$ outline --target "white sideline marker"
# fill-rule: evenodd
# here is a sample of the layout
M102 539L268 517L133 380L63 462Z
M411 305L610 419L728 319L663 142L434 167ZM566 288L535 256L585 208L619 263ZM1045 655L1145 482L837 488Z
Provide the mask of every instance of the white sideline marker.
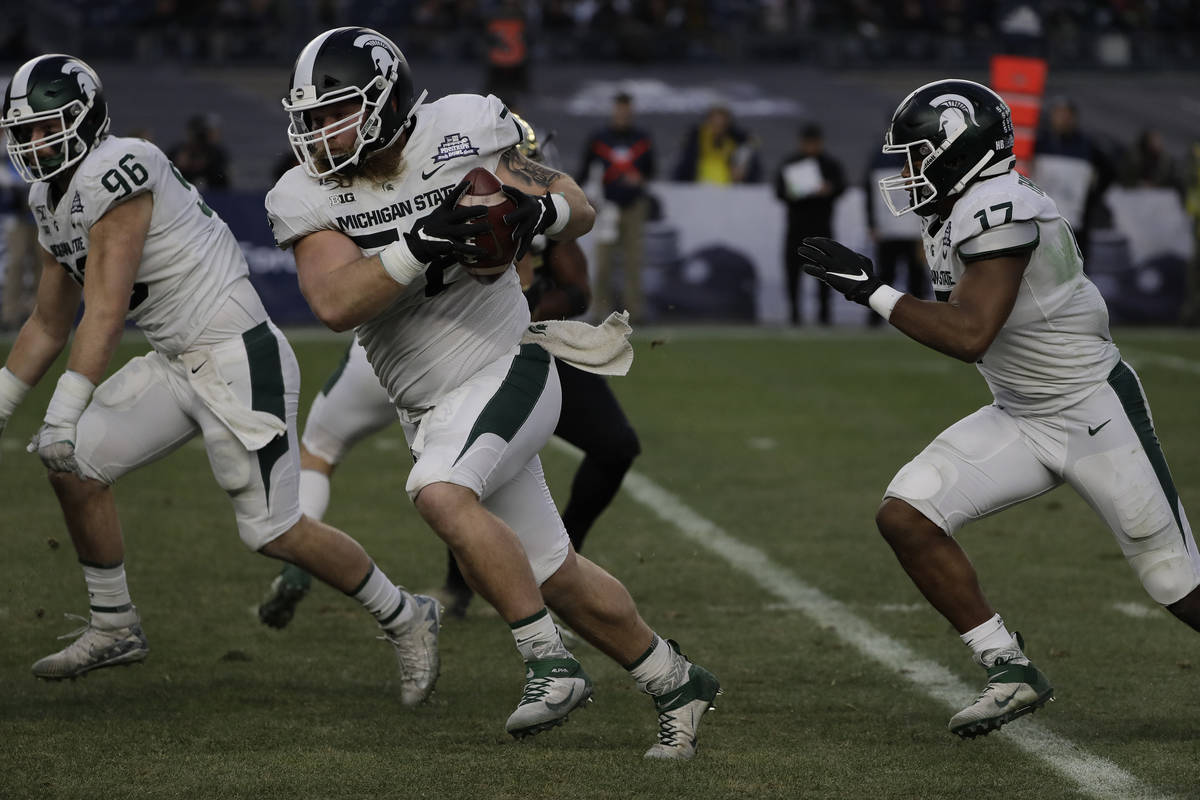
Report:
M839 601L812 587L772 561L764 552L733 537L686 505L682 500L633 469L625 477L622 489L663 521L675 527L685 538L706 548L783 601L783 606L800 611L853 647L955 712L978 693L980 686L969 686L942 665L919 657L912 649L878 630ZM1077 785L1086 794L1104 800L1156 800L1166 797L1107 759L1086 752L1077 744L1054 733L1031 718L1026 718L992 735L1013 743ZM555 448L579 458L580 451L555 437L550 440Z

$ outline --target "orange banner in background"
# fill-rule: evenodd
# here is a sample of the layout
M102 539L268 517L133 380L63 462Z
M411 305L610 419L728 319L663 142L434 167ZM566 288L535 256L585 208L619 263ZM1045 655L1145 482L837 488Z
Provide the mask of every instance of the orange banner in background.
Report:
M1017 158L1017 169L1024 174L1029 175L1047 74L1047 64L1044 59L1014 56L996 55L991 60L991 84L993 89L999 93L1011 109L1014 128L1014 153Z

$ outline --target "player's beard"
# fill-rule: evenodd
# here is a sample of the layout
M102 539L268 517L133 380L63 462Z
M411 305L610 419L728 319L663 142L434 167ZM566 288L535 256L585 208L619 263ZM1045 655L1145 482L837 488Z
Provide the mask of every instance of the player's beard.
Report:
M403 146L405 140L402 138L382 150L361 155L357 163L346 165L328 178L336 181L338 185L344 188L349 186L359 179L378 185L398 179L404 172ZM322 152L314 155L314 162L320 172L329 169L328 156Z
M366 157L358 168L359 176L374 184L381 184L398 179L403 174L405 166L403 155L403 141L398 140L387 147Z

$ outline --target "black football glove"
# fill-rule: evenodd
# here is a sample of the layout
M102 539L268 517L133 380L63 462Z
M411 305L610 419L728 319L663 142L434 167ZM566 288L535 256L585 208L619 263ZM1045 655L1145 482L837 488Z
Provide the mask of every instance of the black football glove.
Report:
M449 257L456 261L477 257L487 253L484 249L468 242L469 238L489 232L492 228L485 218L487 210L484 206L457 207L458 200L468 188L468 182L464 179L427 215L417 220L411 230L404 234L406 243L413 256L420 261L426 263Z
M803 268L805 272L821 280L850 300L865 305L874 291L884 283L874 274L872 260L827 237L806 237L797 249L797 255L804 261Z
M504 222L513 227L512 240L518 243L515 260L519 261L527 251L534 237L542 233L556 222L558 215L551 194L530 195L513 186L503 185L502 190L516 205L516 209L503 217Z

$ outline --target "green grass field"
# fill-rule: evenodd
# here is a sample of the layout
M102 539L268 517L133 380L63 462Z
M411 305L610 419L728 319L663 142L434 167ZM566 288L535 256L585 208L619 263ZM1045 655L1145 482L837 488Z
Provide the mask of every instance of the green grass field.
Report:
M502 729L523 684L520 661L504 623L479 609L443 627L443 672L431 703L412 712L400 706L392 652L353 601L323 586L315 588L285 632L263 628L251 613L277 566L240 545L228 501L211 478L204 451L195 443L116 487L128 549L127 570L153 652L143 666L99 671L75 682L38 683L28 670L34 660L65 645L54 638L75 628L61 613L87 614L86 592L57 505L35 458L19 451L38 424L54 382L36 389L5 432L0 472L5 552L0 572L0 798L998 798L1125 797L1131 790L1095 784L1016 742L1028 720L1012 723L1008 735L961 742L944 729L952 709L903 677L910 665L867 658L837 625L821 624L642 503L634 491L623 492L592 532L584 552L626 582L651 625L721 677L726 692L702 726L700 754L690 764L646 763L640 757L656 730L653 707L618 667L586 645L577 651L596 682L596 702L564 727L517 744ZM977 371L894 335L793 335L699 328L642 336L631 376L613 382L643 441L637 485L658 487L787 574L970 687L959 700L970 701L982 675L953 631L918 595L873 527L873 513L890 476L938 432L990 399ZM1200 797L1197 709L1200 703L1200 637L1150 602L1099 519L1067 488L968 527L960 535L996 608L1026 637L1028 653L1054 681L1058 698L1030 726L1131 776L1148 796ZM360 445L337 473L328 520L359 538L393 579L419 591L440 583L445 551L417 518L403 491L409 460L398 426ZM1200 340L1177 332L1119 331L1116 337L1143 379L1180 495L1196 509L1200 501ZM340 340L297 336L304 377L303 409L342 353ZM559 448L543 453L551 488L561 502L576 462ZM145 349L136 338L121 347L120 361Z

